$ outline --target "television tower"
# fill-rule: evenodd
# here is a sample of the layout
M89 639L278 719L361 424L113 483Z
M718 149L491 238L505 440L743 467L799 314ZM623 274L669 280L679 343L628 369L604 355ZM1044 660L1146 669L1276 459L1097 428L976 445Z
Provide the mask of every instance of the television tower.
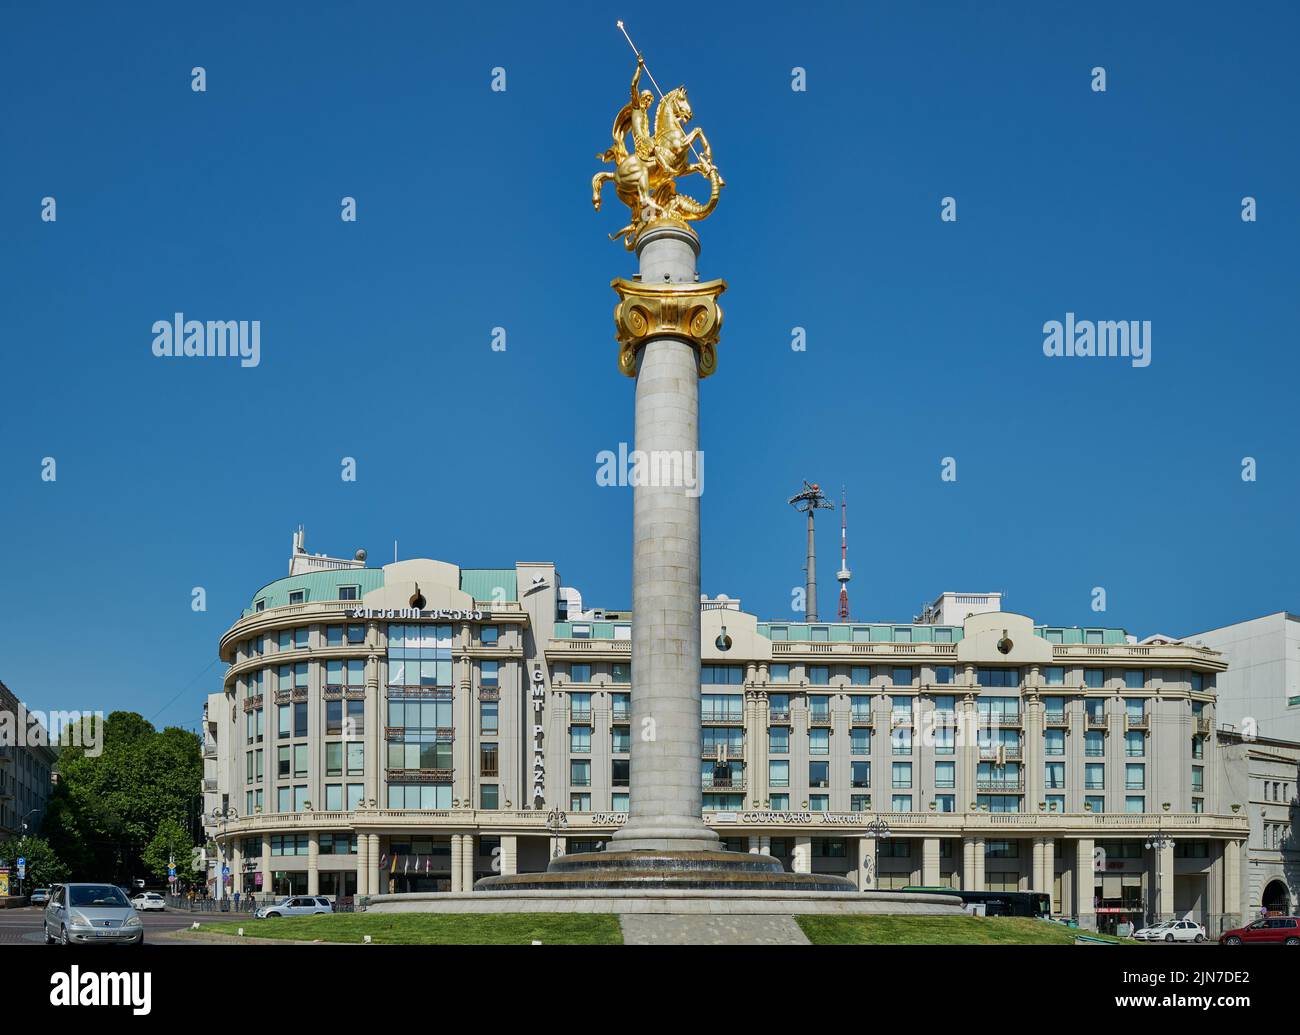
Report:
M800 512L808 514L807 531L806 598L806 620L810 622L818 622L816 587L816 572L814 526L815 509L833 509L833 505L827 500L817 484L804 481L804 490L789 499L788 503L793 506Z
M847 564L847 553L846 536L847 518L846 494L842 486L842 497L841 506L842 514L841 537L841 565L836 577L840 584L839 605L839 622L850 622L849 600L847 587L852 576Z

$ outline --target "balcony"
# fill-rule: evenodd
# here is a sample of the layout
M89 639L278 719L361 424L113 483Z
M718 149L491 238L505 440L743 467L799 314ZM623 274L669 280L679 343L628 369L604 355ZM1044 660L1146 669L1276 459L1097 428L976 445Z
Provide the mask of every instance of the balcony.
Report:
M1020 761L1023 755L1023 748L1019 745L996 745L994 746L980 746L979 751L979 759L986 761L1001 759L1007 761Z
M216 792L218 788L218 781L214 778L205 778L203 781L203 790L206 792Z
M569 710L569 719L570 723L587 724L592 724L592 710L588 707L571 707Z
M738 712L732 712L704 710L701 714L701 723L707 725L720 725L741 726L743 722L743 714Z
M905 712L891 712L890 721L891 727L902 727L907 728L913 726L913 715L911 711Z
M1086 715L1085 722L1086 729L1096 729L1105 730L1108 724L1106 716L1104 712L1093 712L1089 711Z
M832 726L832 718L830 712L817 712L809 714L809 726L815 728L828 728Z
M615 707L611 714L611 721L615 723L629 723L631 720L631 712L630 708L619 708Z
M1024 777L1015 778L977 778L976 783L977 791L995 793L1019 793L1024 791Z
M701 760L714 760L718 759L740 761L743 757L743 744L735 745L715 745L711 747L707 746L701 747Z
M386 773L389 782L422 783L449 783L452 779L452 772L451 768L439 769L421 769L387 768Z
M872 713L868 710L866 711L856 711L852 713L850 721L852 726L869 727L873 725Z
M1050 711L1045 714L1045 723L1048 728L1059 728L1068 727L1068 719L1064 711Z
M791 720L791 713L789 708L769 708L769 721L775 723L780 723L789 724Z
M1126 731L1144 731L1150 729L1150 718L1146 714L1140 715L1132 715L1126 714L1125 721L1125 725Z
M1209 735L1213 730L1213 721L1212 717L1206 716L1195 716L1193 720L1195 729L1198 734L1202 734Z
M707 777L702 777L701 785L704 792L733 791L744 791L746 786L745 776L733 777Z

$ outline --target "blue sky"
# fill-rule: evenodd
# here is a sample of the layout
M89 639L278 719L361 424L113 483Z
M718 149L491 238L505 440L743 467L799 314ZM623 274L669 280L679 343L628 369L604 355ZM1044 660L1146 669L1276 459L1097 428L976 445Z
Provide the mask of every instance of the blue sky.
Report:
M183 12L172 5L5 5L0 11L0 340L3 344L0 679L36 707L133 708L158 721L194 725L205 693L220 686L216 641L258 587L285 573L292 528L305 523L312 551L432 556L475 567L551 558L592 604L629 604L631 491L597 486L595 453L632 439L633 384L616 372L609 279L632 272L633 259L604 235L622 224L613 200L593 215L588 188L634 63L613 22L623 16L665 89L684 81L729 186L702 232L701 276L728 279L719 373L702 384L704 586L770 618L790 617L791 589L802 582L802 521L784 502L805 477L849 492L854 618L904 621L940 590L1004 590L1007 606L1048 622L1184 633L1300 604L1294 546L1298 181L1293 5L1025 4L693 4L667 24L644 8L603 5L235 4ZM153 357L151 325L179 310L196 319L260 319L262 365ZM1044 357L1042 324L1070 312L1095 320L1151 320L1153 363ZM828 511L820 535L823 618L834 613L837 521ZM939 221L941 197L957 198L957 223ZM358 222L339 220L342 196L358 199ZM190 611L192 586L207 588L208 612ZM358 459L357 483L340 480L341 457ZM1244 195L1258 198L1258 222L1240 220ZM41 222L42 197L56 197L58 222ZM192 66L207 69L207 93L190 90ZM507 328L507 352L490 351L492 327ZM1094 585L1108 591L1104 616L1089 608ZM792 327L807 328L807 352L790 349ZM790 90L792 67L806 68L807 92ZM957 482L940 481L944 456L957 459ZM1241 481L1244 456L1257 458L1258 481ZM1106 93L1089 89L1095 65L1106 67ZM57 482L40 480L44 456L57 459ZM493 67L506 68L506 92L489 90Z

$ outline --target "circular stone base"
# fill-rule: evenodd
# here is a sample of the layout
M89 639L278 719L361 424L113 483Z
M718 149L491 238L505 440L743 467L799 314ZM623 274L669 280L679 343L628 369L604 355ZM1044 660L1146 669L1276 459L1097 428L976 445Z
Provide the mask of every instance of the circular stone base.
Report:
M777 892L825 892L856 893L856 885L848 879L834 875L786 872L778 860L768 855L723 851L681 852L640 851L605 851L562 856L552 860L546 872L495 876L480 879L473 888L477 892L528 891L550 890L573 893L600 890L654 891L659 890L691 890Z

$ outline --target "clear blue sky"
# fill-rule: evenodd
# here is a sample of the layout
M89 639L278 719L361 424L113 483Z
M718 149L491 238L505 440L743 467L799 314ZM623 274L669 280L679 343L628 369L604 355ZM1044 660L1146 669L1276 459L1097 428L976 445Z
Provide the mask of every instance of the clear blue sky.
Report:
M631 439L633 384L616 372L609 279L632 271L632 258L604 235L622 224L617 204L593 215L588 187L633 66L613 19L624 16L664 88L685 81L729 186L703 233L702 276L729 279L719 373L703 384L703 583L766 617L790 617L791 588L802 582L802 523L784 502L804 477L849 490L854 618L904 620L941 589L1005 591L1007 606L1054 624L1105 624L1176 635L1300 604L1295 562L1298 153L1293 4L706 4L678 8L667 26L645 5L224 4L211 6L6 3L0 14L0 341L3 345L0 678L36 707L133 708L158 721L194 725L205 693L220 686L216 641L261 584L285 574L292 528L304 522L312 551L432 556L475 567L551 558L592 604L630 603L630 491L596 486L595 453ZM150 326L179 310L196 319L260 319L262 365L154 359ZM1041 324L1065 315L1153 322L1153 364L1043 357ZM820 531L823 618L834 613L837 529L831 513ZM1242 196L1258 198L1259 222L1240 221ZM358 199L357 223L338 219L343 195ZM942 196L957 198L958 222L939 221ZM340 481L341 457L358 459L358 482ZM1240 480L1242 456L1258 458L1258 482ZM1091 587L1107 588L1107 613L1090 611ZM190 91L192 66L207 68L207 93ZM791 327L807 328L808 352L790 350ZM957 483L939 480L942 457L957 458ZM190 611L194 585L207 588L208 613ZM43 456L57 458L57 483L40 481ZM489 350L492 327L507 328L507 352ZM57 224L39 219L44 196L57 198ZM488 89L493 66L507 69L506 93ZM1107 68L1107 92L1089 89L1094 65ZM807 69L807 92L789 89L794 65Z

